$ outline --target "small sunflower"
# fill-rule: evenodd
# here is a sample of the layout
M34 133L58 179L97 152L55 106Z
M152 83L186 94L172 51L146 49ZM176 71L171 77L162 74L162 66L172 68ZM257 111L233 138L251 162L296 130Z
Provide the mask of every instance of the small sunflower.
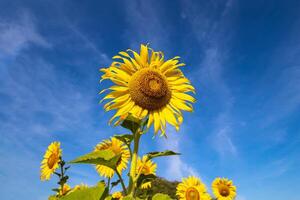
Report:
M130 157L130 152L127 146L121 141L113 137L109 140L105 140L98 144L96 146L94 151L105 150L110 150L116 155L121 155L119 162L117 164L117 169L119 173L123 172L121 171L127 168L127 164ZM114 170L106 166L102 165L96 165L96 169L98 173L102 176L110 178L114 175Z
M232 181L225 178L217 178L213 181L212 185L212 189L215 196L218 200L233 200L236 196L236 187L234 186Z
M156 172L157 164L151 161L152 160L147 160L147 157L143 155L142 160L139 156L137 163L137 174L149 175L151 174L156 175ZM151 181L147 181L149 182L144 182L141 186L142 189L147 189L151 187Z
M114 192L112 195L113 200L114 199L118 199L119 200L123 199L123 194L122 193L118 191L119 192Z
M60 196L64 196L65 195L71 191L71 187L67 184L64 184L62 189L60 188L59 192L57 194Z
M179 183L176 189L176 194L179 198L181 200L209 200L211 199L209 195L206 191L206 187L205 186L201 181L201 180L195 177L191 176L187 178L184 178L181 183Z
M153 123L155 134L160 130L163 135L165 134L166 122L178 129L183 120L182 111L193 111L192 103L196 101L190 94L186 94L195 91L189 80L185 77L179 67L186 65L179 62L178 56L168 60L164 60L164 54L161 52L154 52L149 46L141 44L140 54L128 48L127 52L123 51L113 57L116 61L112 62L111 66L99 70L105 73L101 76L101 80L109 79L115 84L109 88L102 91L110 90L111 92L102 99L111 101L104 105L105 111L117 110L115 114L111 119L110 122L117 118L117 123L119 123L120 117L124 117L129 113L141 119L149 117L147 127L149 128Z
M49 180L51 176L59 166L59 162L61 161L62 151L60 148L60 143L58 142L52 142L48 147L44 155L44 157L41 163L41 177L40 175L41 180Z

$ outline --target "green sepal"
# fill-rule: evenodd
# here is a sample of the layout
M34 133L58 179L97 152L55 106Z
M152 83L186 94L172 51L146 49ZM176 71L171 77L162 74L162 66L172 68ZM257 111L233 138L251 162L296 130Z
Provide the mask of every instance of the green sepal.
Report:
M159 193L155 194L152 198L152 200L171 200L173 199L169 196L165 194Z
M87 154L86 154L75 159L69 162L69 163L74 164L79 164L77 163L86 164L98 164L102 165L115 169L119 160L121 156L122 155L115 155L112 150L102 150L100 151L91 152Z
M131 115L128 115L126 119L121 123L121 126L129 130L133 133L137 133L135 132L140 128L142 121L140 119L136 118Z
M152 159L157 157L166 156L180 155L180 153L178 153L168 150L161 152L150 152L145 155L149 158L147 159Z
M115 187L116 186L121 182L119 178L117 181L113 182L111 182L111 188Z

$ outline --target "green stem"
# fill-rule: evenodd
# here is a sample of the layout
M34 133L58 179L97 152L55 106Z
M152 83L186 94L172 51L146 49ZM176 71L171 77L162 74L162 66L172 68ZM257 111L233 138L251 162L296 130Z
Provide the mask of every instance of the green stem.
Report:
M123 180L119 172L117 171L119 170L115 170L116 173L119 178L120 181L124 192L127 196L127 190Z
M63 193L64 183L62 180L64 177L64 167L63 162L65 161L60 161L59 165L60 164L61 175L60 180L61 191L61 195Z
M129 190L129 195L133 197L135 193L136 183L136 173L137 161L138 155L139 141L141 136L140 132L140 128L134 135L134 147L132 155L131 164L130 173Z

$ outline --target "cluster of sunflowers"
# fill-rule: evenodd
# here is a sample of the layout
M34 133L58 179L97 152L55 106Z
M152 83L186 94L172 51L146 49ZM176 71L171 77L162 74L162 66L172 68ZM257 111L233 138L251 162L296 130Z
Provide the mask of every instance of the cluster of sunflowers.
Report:
M166 128L168 124L178 130L183 121L182 111L193 111L192 103L196 100L190 93L195 93L195 89L179 68L185 64L179 62L179 56L165 61L163 52L157 52L145 45L141 45L140 53L131 50L123 51L113 57L115 61L108 67L100 70L103 74L100 81L107 79L115 84L99 93L101 94L109 91L101 101L109 100L104 106L105 111L116 110L116 114L108 121L116 126L120 125L131 132L130 134L115 135L109 139L103 141L96 145L93 151L68 162L68 164L76 164L81 163L94 165L96 170L105 180L99 182L96 186L90 187L83 184L71 188L67 183L69 178L66 173L70 166L63 160L59 142L54 142L49 145L41 165L41 180L49 180L52 174L58 175L58 187L52 190L57 193L48 198L54 200L82 200L139 199L136 194L139 188L146 190L151 188L151 183L156 176L157 164L152 160L158 157L179 155L180 154L169 150L161 152L151 152L139 157L139 146L141 137L153 127L155 135L166 136ZM190 176L177 185L176 196L183 200L211 200L212 198L207 191L206 187L199 178ZM212 184L212 190L217 200L233 200L236 195L236 189L231 180L223 178L216 178ZM153 200L166 200L171 199L168 195L159 193L152 196ZM121 184L122 191L111 193L112 188ZM129 166L128 179L122 178L122 173ZM125 180L129 180L126 186Z

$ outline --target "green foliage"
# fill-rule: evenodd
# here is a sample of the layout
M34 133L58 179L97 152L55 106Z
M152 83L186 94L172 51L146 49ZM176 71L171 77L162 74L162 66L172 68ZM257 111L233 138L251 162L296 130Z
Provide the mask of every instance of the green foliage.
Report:
M140 127L142 122L141 120L136 118L131 115L127 115L129 116L121 123L121 126L125 128L130 130L132 133L136 133L136 132Z
M131 146L130 145L134 138L132 134L123 134L119 135L115 135L112 137L114 137L126 144L127 146Z
M156 194L152 197L152 200L172 200L172 198L165 194L158 193Z
M174 181L169 181L165 179L158 177L151 181L152 187L149 189L137 189L137 196L140 198L144 199L148 197L148 199L152 199L155 194L159 193L163 194L167 194L171 199L177 199L176 194L176 188L179 183L180 182Z
M125 200L142 200L140 198L136 197L135 198L130 196L126 196L122 199Z
M100 183L96 186L87 188L83 188L79 190L74 191L67 194L67 195L60 198L57 200L99 200L104 199L107 194L107 188L106 188L104 183Z
M150 160L151 159L156 158L156 157L167 156L180 155L180 153L178 153L168 150L161 152L150 152L146 154Z
M151 181L157 177L153 174L146 175L142 174L141 174L138 179L137 182L137 187L139 187L144 183Z
M99 164L104 165L113 169L115 169L118 161L119 161L121 155L116 155L110 150L104 150L100 151L97 151L86 154L75 159L69 162L70 163L75 164L79 163L88 164Z

